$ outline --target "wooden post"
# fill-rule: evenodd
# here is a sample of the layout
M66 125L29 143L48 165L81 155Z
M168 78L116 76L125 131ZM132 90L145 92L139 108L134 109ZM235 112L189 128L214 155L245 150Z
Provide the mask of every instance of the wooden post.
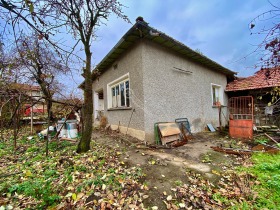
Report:
M276 141L276 140L266 133L264 133L265 135L266 136L275 143L277 144L280 143Z
M222 127L221 116L221 108L222 108L221 104L218 105L219 117L219 129L220 133L222 130L221 125Z
M33 134L33 103L32 92L32 88L31 90L31 101L32 99L31 104L31 108L30 106L31 112L30 114L31 120L30 124L31 122L31 132L30 130L32 136Z
M17 117L18 113L17 114L18 110L17 111L16 109L15 114L13 118L13 130L14 144L14 151L16 151L17 145L17 119L18 115ZM15 106L16 102L15 104L15 99L13 99L13 103Z

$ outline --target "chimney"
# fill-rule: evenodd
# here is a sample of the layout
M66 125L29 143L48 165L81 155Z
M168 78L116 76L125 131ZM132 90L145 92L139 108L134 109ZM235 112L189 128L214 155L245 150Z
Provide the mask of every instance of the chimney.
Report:
M138 16L140 17L137 17L136 22L140 22L138 21L144 22L144 20L142 16Z

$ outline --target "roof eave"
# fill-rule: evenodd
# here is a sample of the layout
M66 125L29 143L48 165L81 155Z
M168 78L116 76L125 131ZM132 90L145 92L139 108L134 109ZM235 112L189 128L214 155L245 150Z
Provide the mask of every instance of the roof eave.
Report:
M149 26L146 23L138 22L130 28L123 36L119 41L101 61L95 68L92 73L92 79L94 80L101 74L110 66L132 45L139 39L144 38L148 39L163 46L173 50L186 57L194 61L224 74L228 77L233 78L236 73L238 72L234 72L226 68L212 60L201 54L191 49L185 45L172 38L165 34ZM160 34L160 36L156 37L149 34L150 31L152 31ZM138 25L142 26L143 31L142 32L142 37L139 34L139 29L136 28L140 26Z

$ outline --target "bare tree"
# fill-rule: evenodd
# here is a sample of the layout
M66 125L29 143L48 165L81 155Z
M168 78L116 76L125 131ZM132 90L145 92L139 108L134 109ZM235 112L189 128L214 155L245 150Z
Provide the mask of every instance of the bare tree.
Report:
M264 37L263 41L259 44L257 49L255 50L261 54L260 63L261 67L264 68L270 68L279 67L280 65L280 4L278 5L268 1L271 5L272 9L263 13L259 15L250 22L250 26L251 34L264 35Z
M265 75L267 79L276 78L271 81L274 81L278 83L279 79L280 65L280 5L278 1L277 4L268 1L272 8L268 11L264 12L256 17L251 21L249 26L252 34L260 35L264 35L264 40L260 43L255 51L257 53L260 55L260 63L255 65L260 68L265 70ZM278 100L280 96L280 91L279 87L275 87L269 92L272 97L272 103Z
M17 137L19 133L20 125L20 120L22 116L23 112L22 109L22 105L29 101L29 97L23 92L22 91L15 88L13 84L11 85L7 85L3 86L2 84L0 87L0 124L1 134L0 139L3 139L3 133L4 123L7 127L8 126L13 128L13 134L14 148L16 151L17 147Z
M17 50L19 55L19 59L18 63L20 64L21 72L27 77L29 81L34 80L39 85L41 90L43 94L43 97L47 104L48 122L48 129L53 118L52 113L53 95L58 88L59 81L55 80L55 75L58 75L62 73L67 73L68 69L58 57L56 53L52 51L49 43L43 41L38 39L37 36L32 36L30 37L24 37L17 41ZM46 144L46 156L48 156L48 138ZM49 133L49 129L47 135L47 137Z
M8 124L13 125L14 131L14 144L16 149L16 139L18 132L19 127L17 123L19 119L18 115L22 99L20 92L14 91L10 86L14 79L15 74L14 73L14 67L16 66L16 62L14 58L11 54L9 50L3 45L2 39L1 38L0 47L0 123L1 135L1 139L3 139L3 127Z
M64 74L70 70L64 65L63 66L63 61L59 59L58 55L54 52L49 44L41 40L41 42L35 35L30 37L24 37L18 40L16 49L18 53L19 57L18 62L19 68L21 68L21 73L25 75L26 78L30 81L35 81L40 87L43 93L44 97L47 102L47 111L51 110L52 106L52 98L55 91L58 87L59 82L55 79L55 75Z
M18 22L24 22L28 28L37 32L40 39L44 39L56 46L56 49L64 50L58 46L57 42L52 41L51 36L62 31L61 28L72 35L77 42L73 45L73 50L81 41L85 58L85 65L82 69L82 74L84 77L84 109L83 113L84 125L82 137L78 145L77 152L85 152L89 150L92 131L92 118L93 110L92 87L92 69L91 58L92 54L91 49L91 44L97 28L103 23L102 21L107 20L109 15L113 13L118 16L129 22L129 19L122 12L123 5L118 0L37 0L31 1L27 0L23 1L11 0L0 0L0 12L5 19L13 25L13 27L16 27Z
M122 4L115 0L50 0L49 2L52 7L56 8L57 16L61 18L70 27L71 33L78 42L81 41L86 59L85 60L85 67L83 68L84 86L84 99L83 122L84 128L82 137L78 145L77 152L79 153L88 151L90 148L90 143L92 131L93 98L92 97L92 68L91 59L92 53L90 48L91 46L92 39L95 34L95 29L101 24L103 19L107 19L110 13L114 13L118 16L128 21L129 21L127 17L122 13Z

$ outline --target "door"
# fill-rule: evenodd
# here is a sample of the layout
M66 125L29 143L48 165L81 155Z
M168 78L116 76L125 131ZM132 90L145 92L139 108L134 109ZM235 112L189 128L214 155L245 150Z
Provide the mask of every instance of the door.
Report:
M104 101L103 90L98 91L94 92L94 121L100 121L101 117L102 115L103 117L104 111Z

